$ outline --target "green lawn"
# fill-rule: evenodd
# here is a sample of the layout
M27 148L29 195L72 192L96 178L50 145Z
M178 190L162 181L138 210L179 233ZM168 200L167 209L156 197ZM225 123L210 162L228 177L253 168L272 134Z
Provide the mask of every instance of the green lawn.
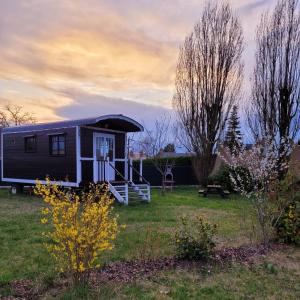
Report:
M235 265L229 268L219 269L214 268L209 272L201 269L164 271L147 280L141 279L129 284L113 283L104 285L100 291L67 290L59 292L59 297L63 299L89 298L94 299L185 299L189 298L202 299L296 299L300 297L300 276L299 272L300 262L299 249L290 248L289 253L276 253L278 257L268 256L259 261L253 266ZM173 255L174 251L171 243L173 232L179 217L184 214L190 215L200 213L210 221L218 225L218 247L239 245L249 243L257 238L252 233L252 228L255 224L250 207L247 201L238 197L232 197L226 200L216 197L203 198L198 197L196 188L179 188L163 197L158 190L153 190L151 203L125 207L117 205L115 209L120 216L120 223L128 225L118 237L115 249L103 257L104 262L124 260L153 258L162 256ZM56 277L52 259L43 247L41 233L45 229L45 225L40 224L40 210L43 205L42 200L34 197L24 196L10 196L6 190L0 190L0 295L6 295L10 293L8 283L14 280L25 279L32 279L37 286L49 287L49 292L45 294L45 298L51 298L51 283ZM277 272L270 272L264 266L266 262L273 262Z

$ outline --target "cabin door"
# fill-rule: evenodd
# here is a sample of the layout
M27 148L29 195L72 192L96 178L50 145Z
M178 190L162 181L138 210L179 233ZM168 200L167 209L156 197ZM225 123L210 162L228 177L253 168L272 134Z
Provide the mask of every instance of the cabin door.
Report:
M98 133L94 133L94 182L101 181L111 181L115 180L115 136L111 134Z

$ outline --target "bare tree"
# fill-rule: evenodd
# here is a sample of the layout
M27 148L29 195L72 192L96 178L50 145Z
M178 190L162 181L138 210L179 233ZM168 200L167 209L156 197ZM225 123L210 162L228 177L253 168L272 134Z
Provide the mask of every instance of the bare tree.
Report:
M168 158L164 158L162 154L165 147L169 144L174 144L172 137L171 128L172 130L171 117L169 116L164 116L155 120L154 128L152 130L145 128L145 132L140 142L141 147L146 156L152 159L154 166L161 176L162 180L162 191L164 191L164 177L166 166L171 163L173 163L172 159Z
M195 26L193 31L186 39L180 50L175 82L176 90L173 100L173 105L178 115L179 120L186 135L189 146L196 156L195 169L199 181L207 178L213 167L216 148L224 129L228 115L239 94L242 80L243 66L240 61L243 49L243 37L241 25L228 4L212 5L208 3L204 9L201 19Z
M7 104L3 109L0 109L0 127L18 126L18 125L34 123L37 122L32 113L24 111L24 110L22 106L12 105Z
M247 112L248 118L248 123L255 140L260 139L266 136L272 137L276 142L280 159L279 164L282 164L290 150L284 145L288 142L295 139L299 131L300 121L300 15L297 9L297 0L279 0L271 16L267 13L262 15L260 23L257 29L256 39L257 43L256 56L256 62L254 70L251 103Z

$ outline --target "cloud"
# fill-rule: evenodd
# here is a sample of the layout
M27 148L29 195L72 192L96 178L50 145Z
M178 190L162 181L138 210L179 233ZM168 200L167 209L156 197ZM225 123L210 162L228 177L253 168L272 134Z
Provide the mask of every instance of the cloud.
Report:
M77 90L68 90L61 92L68 98L72 98L73 102L71 106L64 106L55 111L62 118L70 119L83 118L93 116L99 116L109 114L122 114L135 119L147 127L150 127L154 120L170 114L172 110L155 105L149 105L133 101L120 98L104 97L106 96L100 95L87 94Z
M205 1L191 0L140 1L132 0L121 1L117 0L2 0L0 14L0 99L2 103L8 101L22 104L38 111L38 119L42 121L67 117L75 117L81 112L87 115L92 115L94 105L101 113L101 107L106 111L120 111L137 118L149 110L151 118L171 107L171 101L174 88L174 78L179 46L200 17ZM251 72L254 54L254 34L255 26L262 10L270 6L275 0L265 1L259 0L251 1L231 0L230 3L241 17L247 45L245 56L247 78Z

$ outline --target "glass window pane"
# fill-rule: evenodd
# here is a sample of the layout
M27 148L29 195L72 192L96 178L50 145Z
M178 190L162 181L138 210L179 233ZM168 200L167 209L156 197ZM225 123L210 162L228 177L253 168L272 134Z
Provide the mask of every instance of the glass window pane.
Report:
M65 153L65 136L63 135L53 135L55 136L51 136L51 154L54 155L64 155Z
M34 136L30 137L25 137L25 151L28 152L32 152L36 151L36 137Z

